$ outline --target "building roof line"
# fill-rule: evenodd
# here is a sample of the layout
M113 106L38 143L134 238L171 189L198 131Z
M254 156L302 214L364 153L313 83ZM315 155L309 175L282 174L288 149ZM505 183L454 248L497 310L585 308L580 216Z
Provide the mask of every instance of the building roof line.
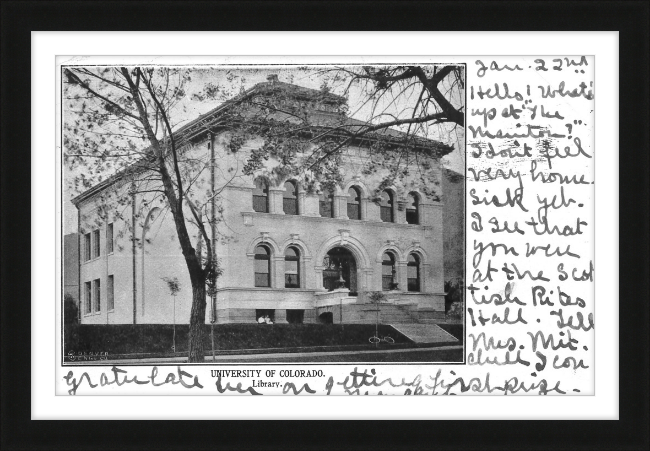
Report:
M256 94L289 88L294 96L300 98L309 98L318 97L325 100L329 100L329 104L341 104L346 102L345 97L337 95L278 81L276 76L268 76L268 82L258 83L251 88L224 102L208 112L203 114L174 131L173 135L178 142L179 148L204 133L212 132L210 123L215 122L224 111L235 104L239 103ZM148 169L146 168L137 168L137 164L144 161L139 160L71 199L72 203L77 207L82 202L128 175L139 173ZM433 143L439 158L451 152L453 147L438 141L415 136L416 141L409 145L416 148L423 148L430 147L420 143ZM377 130L355 138L361 141L368 140L368 141L377 140L377 135L381 135L382 139L388 138L396 141L400 135L408 136L408 134L395 129L383 129L380 134ZM353 118L347 117L350 126L366 126L371 124ZM311 128L315 130L328 128L321 125L312 125ZM324 115L334 115L334 113L318 112ZM191 128L196 128L193 134ZM224 129L225 125L217 128Z

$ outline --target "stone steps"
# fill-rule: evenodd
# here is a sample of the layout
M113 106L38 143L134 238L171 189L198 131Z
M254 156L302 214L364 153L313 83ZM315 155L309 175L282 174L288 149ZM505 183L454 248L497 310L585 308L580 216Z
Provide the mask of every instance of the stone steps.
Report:
M399 323L418 323L416 304L410 305L380 304L379 310L379 322L384 324ZM348 322L357 322L374 323L377 318L377 306L373 304L361 304L352 309L347 319Z
M435 324L391 324L394 328L414 342L420 344L443 343L458 343L459 340L444 330L439 326Z

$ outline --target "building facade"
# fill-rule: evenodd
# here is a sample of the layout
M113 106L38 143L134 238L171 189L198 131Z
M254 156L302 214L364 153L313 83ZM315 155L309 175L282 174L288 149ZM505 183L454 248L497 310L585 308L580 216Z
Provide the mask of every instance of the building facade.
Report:
M64 296L73 298L75 305L79 306L79 236L75 233L71 233L63 236L63 292Z
M276 323L373 323L379 314L381 322L426 322L445 317L443 205L440 196L430 196L416 181L380 188L381 173L369 174L360 169L369 156L362 142L350 146L341 162L341 181L332 189L307 189L304 179L264 169L247 176L240 169L254 150L262 145L262 139L249 139L235 153L230 148L231 130L218 131L203 125L222 113L219 107L178 131L179 136L188 136L182 154L199 158L211 158L218 171L208 172L201 181L218 185L219 239L216 249L223 272L218 279L215 310L205 318L220 323L252 323L267 315ZM116 176L73 199L79 211L81 319L82 324L189 323L192 296L189 276L178 242L172 215L148 193L134 193L131 217L127 207L115 204L122 214L114 216L105 195L109 188L129 188L126 181ZM300 94L297 101L305 101L311 90L270 80L248 91L253 95L271 86ZM440 157L452 149L431 141L441 149L430 165L441 176ZM173 296L165 279L178 278L181 290ZM326 116L332 107L326 102L310 106ZM197 250L202 247L197 233ZM332 95L333 103L342 101Z
M456 283L464 281L465 257L465 190L464 176L454 171L444 168L442 172L443 211L444 255L445 281Z

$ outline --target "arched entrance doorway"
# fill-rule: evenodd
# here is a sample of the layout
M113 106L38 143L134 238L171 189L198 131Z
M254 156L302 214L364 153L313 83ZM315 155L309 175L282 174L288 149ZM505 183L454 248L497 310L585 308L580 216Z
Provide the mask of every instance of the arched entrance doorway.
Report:
M353 254L347 249L343 247L335 247L328 252L324 258L323 263L323 287L329 291L339 288L349 288L351 296L357 296L357 266Z
M331 312L324 312L318 316L318 320L320 324L333 324L333 313Z

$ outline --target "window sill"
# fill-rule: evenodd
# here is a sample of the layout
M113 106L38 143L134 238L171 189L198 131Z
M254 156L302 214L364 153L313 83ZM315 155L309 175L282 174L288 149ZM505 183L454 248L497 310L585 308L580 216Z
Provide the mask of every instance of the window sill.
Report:
M390 227L419 228L424 229L432 227L421 224L415 224L392 222L386 222L382 221L378 218L366 219L351 219L344 217L335 218L317 215L302 214L296 215L277 213L266 213L251 211L240 212L242 216L249 216L253 217L257 216L264 217L268 217L280 219L286 219L296 217L301 218L308 221L346 223L358 223L382 227Z
M258 291L281 292L307 292L312 293L320 290L319 289L311 288L285 288L263 287L223 287L219 288L219 292L234 291Z

